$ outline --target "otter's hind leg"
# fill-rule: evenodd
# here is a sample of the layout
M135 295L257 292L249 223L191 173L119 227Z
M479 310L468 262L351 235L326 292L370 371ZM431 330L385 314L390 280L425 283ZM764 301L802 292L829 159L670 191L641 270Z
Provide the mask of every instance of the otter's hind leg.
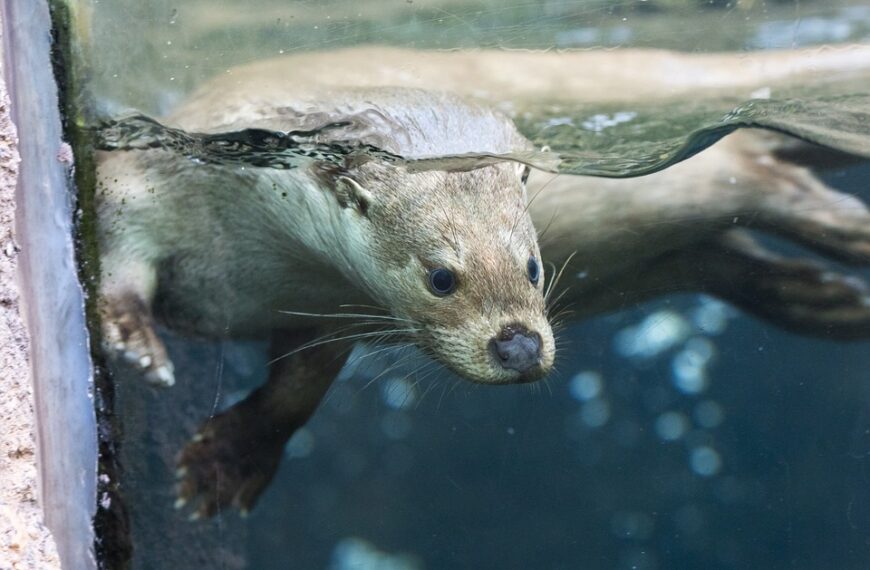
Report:
M707 253L700 288L732 303L749 312L794 332L838 340L857 340L870 338L870 288L862 278L834 272L815 260L787 258L765 249L753 240L747 232L734 230L723 235Z
M718 237L689 248L669 253L651 262L632 279L633 286L626 296L633 302L670 292L690 291L707 293L727 301L752 314L793 332L839 340L856 340L870 338L870 289L862 279L833 272L814 260L787 258L766 249L756 242L747 230L733 229Z
M855 265L870 265L870 210L859 198L829 188L808 169L780 161L772 157L765 156L766 160L758 160L753 167L764 171L764 177L774 189L761 194L759 216L762 229L784 236L837 261Z
M190 502L193 518L210 517L223 508L236 507L244 513L251 509L276 472L286 443L295 431L306 423L315 410L344 363L347 344L340 342L323 344L282 357L315 338L313 334L274 333L271 350L272 362L267 383L250 394L246 399L203 423L198 432L180 453L178 463L179 482L177 507L181 508Z

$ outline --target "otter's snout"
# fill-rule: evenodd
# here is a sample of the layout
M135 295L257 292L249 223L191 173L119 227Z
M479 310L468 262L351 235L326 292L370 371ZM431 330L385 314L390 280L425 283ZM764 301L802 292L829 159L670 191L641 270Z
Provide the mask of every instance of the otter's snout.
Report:
M516 371L522 374L530 372L538 368L541 364L542 352L541 347L542 343L540 334L528 331L524 326L510 325L502 328L498 336L490 340L490 347L494 355L503 368Z

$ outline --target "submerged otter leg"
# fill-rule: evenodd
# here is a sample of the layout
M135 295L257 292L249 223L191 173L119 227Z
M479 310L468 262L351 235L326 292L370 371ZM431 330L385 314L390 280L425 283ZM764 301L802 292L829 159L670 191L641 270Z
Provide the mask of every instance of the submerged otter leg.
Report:
M769 179L777 191L764 193L760 206L760 220L764 229L784 236L840 262L857 265L870 264L870 210L859 198L829 188L808 169L770 159L766 162L760 162L757 167L771 170Z
M624 301L637 302L666 293L695 291L707 293L727 301L750 313L794 332L840 340L870 339L870 288L861 278L840 274L826 269L824 265L814 260L787 258L766 249L756 242L746 230L736 229L726 232L720 237L686 249L667 254L651 262L625 283L633 283L623 297Z
M794 332L840 340L854 340L870 338L870 288L863 279L829 270L822 264L814 260L786 258L764 248L743 231L735 230L725 234L708 252L700 270L700 288L732 303L749 312ZM686 259L685 264L691 264L693 259Z
M268 381L244 400L225 411L207 420L180 454L178 463L179 491L178 508L193 502L193 518L214 516L220 509L233 506L247 513L276 473L286 443L295 431L307 422L343 365L347 344L341 342L327 343L282 357L316 337L312 334L282 333L273 334L271 353L274 360L270 367Z
M111 255L102 260L103 278L98 306L102 325L102 340L105 349L109 354L124 360L139 369L146 381L159 386L172 386L175 381L173 367L163 343L156 333L150 305L155 285L155 271L150 264L133 262L128 260L114 261Z

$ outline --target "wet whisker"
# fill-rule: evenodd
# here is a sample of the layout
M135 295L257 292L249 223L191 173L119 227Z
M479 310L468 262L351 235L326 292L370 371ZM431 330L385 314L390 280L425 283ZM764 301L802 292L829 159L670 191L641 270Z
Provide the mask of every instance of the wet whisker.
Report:
M561 268L558 273L550 284L546 291L544 298L546 303L548 300L550 295L560 280L563 275L565 270L568 266L570 262L577 253L576 249L574 252L572 252L564 262Z
M385 331L371 331L336 337L331 337L328 335L307 343L276 358L268 362L269 365L300 352L306 350L327 344L344 341L357 340L368 338L379 338L419 332L421 329L413 328L407 328L405 329L396 329Z
M389 315L376 315L361 313L314 313L297 311L279 310L278 313L289 315L322 318L367 318L377 320L385 320L405 322L414 322L409 319L406 319Z

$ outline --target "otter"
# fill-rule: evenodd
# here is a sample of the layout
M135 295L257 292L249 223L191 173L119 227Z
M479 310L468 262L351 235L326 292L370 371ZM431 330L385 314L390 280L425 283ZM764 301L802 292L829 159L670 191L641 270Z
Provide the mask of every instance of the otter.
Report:
M202 426L179 456L179 507L189 504L195 516L209 516L227 506L250 510L276 471L286 440L311 417L342 365L350 344L361 339L410 342L457 374L477 383L504 384L537 381L552 369L556 352L549 312L554 275L545 275L545 261L561 268L572 282L563 295L580 319L674 291L701 291L716 295L784 327L804 333L854 339L870 336L870 304L866 286L859 279L834 273L815 262L785 258L760 246L747 230L763 230L790 238L836 260L862 265L870 261L870 214L859 200L827 188L809 171L788 161L780 150L789 146L778 137L746 132L733 135L687 162L639 179L607 180L533 172L522 164L504 161L465 171L414 171L403 165L374 160L337 163L313 159L292 170L201 164L164 149L100 153L97 175L102 275L99 305L106 349L140 369L147 380L166 387L174 382L172 364L154 327L155 320L188 334L216 338L269 337L272 357L267 384ZM532 149L508 117L489 104L427 85L355 85L349 72L346 85L300 80L296 57L240 68L203 86L165 121L186 130L207 133L249 128L302 132L333 124L316 136L323 143L352 139L407 158L482 152L498 156ZM539 244L535 228L547 228L547 239Z
M139 366L151 382L173 384L172 366L150 320L155 317L174 328L207 337L272 336L275 359L267 385L225 414L211 421L181 458L183 498L193 491L214 495L201 505L205 515L229 500L246 509L273 473L285 441L310 415L341 366L342 339L407 338L460 376L475 382L495 384L531 382L546 375L554 363L555 347L545 301L545 272L536 235L526 207L526 167L509 161L467 171L409 171L407 167L371 161L343 166L318 161L295 169L249 169L198 164L164 149L101 156L98 187L103 272L100 303L108 346ZM408 157L465 153L481 149L499 155L529 146L506 117L484 106L465 102L456 96L419 90L371 88L282 97L280 109L268 109L260 99L250 108L262 113L255 123L282 130L305 130L309 121L348 125L320 134L320 142L352 136L390 152ZM196 117L196 99L168 120L193 131L225 126L236 119ZM352 334L335 335L348 306L379 306L389 311L360 315ZM472 140L462 136L468 131L481 134ZM223 473L216 480L206 469Z

